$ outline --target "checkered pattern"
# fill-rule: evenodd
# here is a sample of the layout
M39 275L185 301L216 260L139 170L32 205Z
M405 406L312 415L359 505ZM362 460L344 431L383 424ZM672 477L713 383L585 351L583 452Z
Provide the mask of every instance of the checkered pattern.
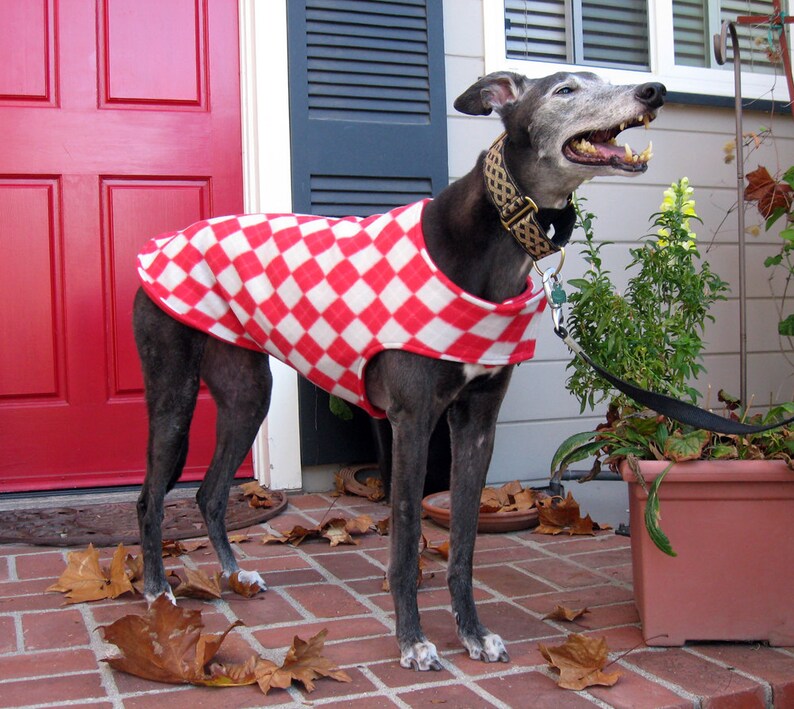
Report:
M338 219L288 214L223 217L200 222L183 231L165 234L150 241L138 256L138 269L144 288L153 300L180 321L235 345L267 352L288 364L323 389L382 417L366 398L363 378L366 362L383 349L401 349L439 359L495 366L521 362L534 356L534 328L546 302L542 289L533 290L531 280L524 294L499 304L484 301L461 290L441 273L426 252L420 221L427 200L367 218L350 217Z

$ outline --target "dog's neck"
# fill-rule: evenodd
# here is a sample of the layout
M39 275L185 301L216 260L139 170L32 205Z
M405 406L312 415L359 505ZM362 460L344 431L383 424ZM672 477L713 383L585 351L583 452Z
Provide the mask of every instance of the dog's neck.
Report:
M506 131L495 140L485 157L483 166L486 190L488 195L499 213L502 224L534 262L560 250L570 238L575 222L575 212L569 195L563 209L540 209L530 195L525 194L509 170L505 157L505 146L508 140ZM548 232L553 226L553 236Z
M460 287L475 296L497 303L520 294L526 289L527 279L534 260L503 225L499 212L487 190L485 176L485 153L470 172L444 189L426 208L422 220L424 235L429 255L447 277ZM573 209L562 196L563 209L540 208L535 216L545 234L553 227L553 241L557 247L565 243L573 228ZM527 194L519 185L518 193Z

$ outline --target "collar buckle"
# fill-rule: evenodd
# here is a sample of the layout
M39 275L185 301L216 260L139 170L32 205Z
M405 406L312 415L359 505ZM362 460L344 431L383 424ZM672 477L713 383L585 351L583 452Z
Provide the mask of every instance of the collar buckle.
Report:
M504 219L505 214L500 220L505 229L510 230L515 224L523 219L529 213L536 213L538 210L538 206L529 196L521 195L519 199L519 204L521 204L520 200L525 201L518 209L516 213Z

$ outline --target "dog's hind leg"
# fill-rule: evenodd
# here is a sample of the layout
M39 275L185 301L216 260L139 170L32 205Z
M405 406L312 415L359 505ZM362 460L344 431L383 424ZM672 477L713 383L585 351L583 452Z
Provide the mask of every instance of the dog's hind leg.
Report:
M272 383L267 355L212 339L206 346L201 372L217 405L216 446L212 460L197 494L197 501L208 529L208 534L226 577L239 571L245 582L258 585L263 591L267 585L257 572L241 572L228 539L225 523L225 516L231 484L234 476L251 447L257 432L268 411Z
M509 658L501 637L489 631L480 623L474 602L472 585L473 555L476 538L481 493L492 454L497 416L509 375L507 371L497 375L504 383L483 378L473 381L448 410L452 446L451 509L450 555L448 569L448 584L459 637L472 658L490 662L499 661L508 662Z
M141 359L149 421L146 476L137 504L137 509L144 564L144 595L150 603L160 594L166 593L173 599L165 574L162 558L162 535L163 503L166 492L173 487L181 474L187 455L189 430L199 387L199 369L207 336L174 320L151 301L143 292L139 290L135 300L133 321L136 342Z

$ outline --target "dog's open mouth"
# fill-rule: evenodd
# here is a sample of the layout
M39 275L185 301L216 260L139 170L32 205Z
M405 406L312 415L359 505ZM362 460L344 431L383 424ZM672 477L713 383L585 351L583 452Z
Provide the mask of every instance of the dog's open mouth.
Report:
M631 121L622 123L609 129L594 130L579 134L567 141L563 147L563 154L569 161L588 166L608 166L627 171L643 171L647 169L647 164L652 157L652 143L640 153L635 153L628 144L618 145L616 138L619 133L629 128L643 126L647 129L650 123L656 116L652 113L645 113Z

